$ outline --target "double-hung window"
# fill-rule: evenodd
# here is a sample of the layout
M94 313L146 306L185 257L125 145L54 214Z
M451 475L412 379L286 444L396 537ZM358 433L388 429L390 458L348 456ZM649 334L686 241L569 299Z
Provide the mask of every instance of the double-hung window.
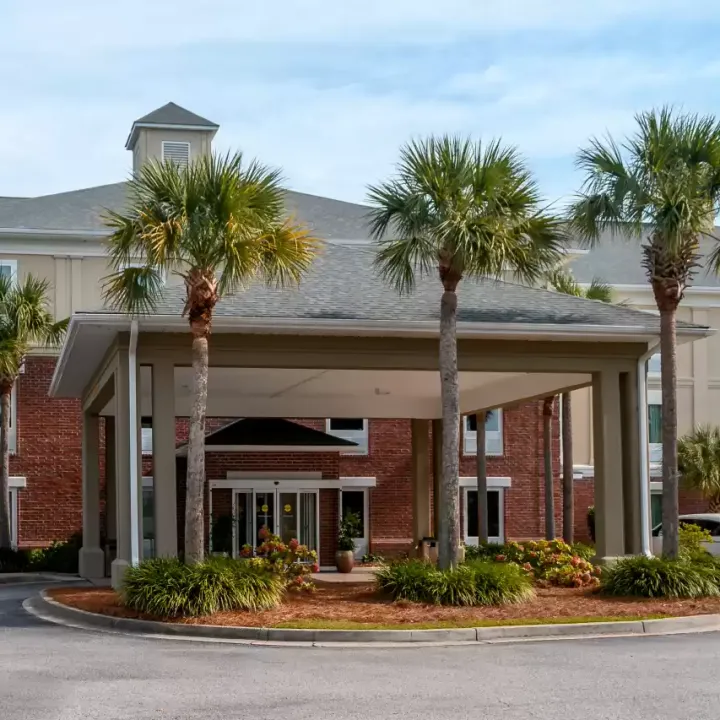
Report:
M17 408L16 387L14 387L11 394L11 405L10 428L8 440L10 452L15 454L17 446ZM10 279L14 282L17 282L17 275L18 269L16 260L10 259L0 258L0 275Z
M485 449L487 455L503 455L503 411L499 409L487 411L486 415L485 430L486 436ZM467 455L477 454L477 430L476 415L472 415L468 415L463 418L463 453Z
M357 444L357 448L348 448L345 452L349 454L359 454L364 455L368 454L369 445L368 438L369 433L368 428L368 420L361 418L330 418L326 420L326 432L331 435L353 442Z
M648 431L649 453L650 461L656 463L662 461L662 410L661 391L657 390L652 390L647 393L648 399Z

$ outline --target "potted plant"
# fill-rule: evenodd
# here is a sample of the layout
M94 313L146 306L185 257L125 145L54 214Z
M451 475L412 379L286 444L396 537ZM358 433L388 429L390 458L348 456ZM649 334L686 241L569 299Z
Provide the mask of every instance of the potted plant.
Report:
M338 537L337 550L335 558L338 572L345 573L351 572L354 566L355 538L359 536L360 526L360 519L358 514L348 511L340 523Z

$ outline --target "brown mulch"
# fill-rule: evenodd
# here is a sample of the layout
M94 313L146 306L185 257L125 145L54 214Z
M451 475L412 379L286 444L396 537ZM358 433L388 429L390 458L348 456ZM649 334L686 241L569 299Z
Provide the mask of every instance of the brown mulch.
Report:
M318 583L315 593L291 593L283 604L275 609L256 613L246 612L223 612L201 618L187 618L174 620L181 623L267 627L299 620L338 620L364 623L403 624L442 622L492 621L551 618L609 617L624 618L659 615L678 616L720 613L720 597L694 600L633 599L607 598L586 589L553 588L538 589L536 599L521 604L492 607L447 607L393 602L375 593L372 583ZM50 596L59 602L84 610L118 617L154 619L123 607L115 591L104 588L56 588L49 590Z

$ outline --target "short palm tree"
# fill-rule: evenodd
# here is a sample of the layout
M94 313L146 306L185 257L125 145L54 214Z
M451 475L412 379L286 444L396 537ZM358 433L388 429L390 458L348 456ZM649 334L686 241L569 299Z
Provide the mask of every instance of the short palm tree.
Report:
M445 136L412 142L402 148L396 176L383 183L369 188L371 231L378 244L376 265L384 277L402 293L412 293L419 276L438 276L443 289L440 305L439 365L441 382L443 429L439 532L439 563L444 569L455 564L460 543L459 520L459 401L456 332L457 310L457 287L463 278L499 277L508 271L525 281L533 282L557 262L562 242L561 222L543 210L537 184L515 149L495 141L485 144Z
M189 432L185 532L185 561L191 563L204 559L203 506L205 474L205 424L208 376L208 344L214 308L223 296L233 293L256 278L278 287L297 282L311 265L317 244L306 228L284 218L284 194L278 173L254 161L244 166L241 154L202 157L185 169L171 163L151 162L143 166L137 176L129 182L129 205L123 213L109 212L106 221L113 232L109 240L110 256L115 272L106 279L105 296L112 305L133 313L150 313L160 297L166 273L177 273L187 288L184 314L188 318L192 339L193 401Z
M693 432L681 438L678 443L678 456L679 470L684 484L687 488L699 491L708 501L710 505L711 512L720 512L720 428L707 425L697 426Z
M676 335L677 309L698 265L701 238L710 236L720 205L720 125L714 117L678 114L669 109L638 114L636 133L619 146L611 137L604 141L594 139L578 155L577 164L585 176L583 187L570 212L573 229L583 239L596 243L604 230L642 240L642 263L653 291L660 318L661 385L663 416L662 446L663 508L663 554L674 558L678 553L678 473L676 384L677 378ZM718 270L720 266L719 247L710 259L710 265Z
M20 374L24 359L32 349L55 347L61 342L68 320L56 322L50 310L48 297L49 283L45 280L28 275L19 285L14 278L3 275L0 279L0 453L2 457L0 473L0 550L11 546L9 503L9 440L12 390Z
M572 544L574 540L574 498L572 424L571 392L561 394L561 405L560 409L562 426L561 441L563 457L562 475L563 479L563 538L567 544ZM612 303L612 287L598 278L593 278L589 286L580 285L569 271L557 267L548 276L548 282L555 291L564 294L607 303Z

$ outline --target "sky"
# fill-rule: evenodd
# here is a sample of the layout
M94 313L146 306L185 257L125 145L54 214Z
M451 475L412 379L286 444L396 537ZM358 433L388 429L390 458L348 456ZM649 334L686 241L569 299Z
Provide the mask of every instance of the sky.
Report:
M499 138L521 150L549 202L563 202L577 190L580 178L574 167L575 152L591 138L609 133L620 140L633 131L636 112L667 104L692 112L720 114L720 3L703 0L305 0L115 0L106 3L95 0L2 0L0 7L0 196L35 196L121 181L129 175L131 155L123 146L133 120L171 100L221 125L213 146L220 151L237 150L282 170L288 188L355 202L364 201L367 185L390 177L403 142L431 134L450 133L481 139Z

